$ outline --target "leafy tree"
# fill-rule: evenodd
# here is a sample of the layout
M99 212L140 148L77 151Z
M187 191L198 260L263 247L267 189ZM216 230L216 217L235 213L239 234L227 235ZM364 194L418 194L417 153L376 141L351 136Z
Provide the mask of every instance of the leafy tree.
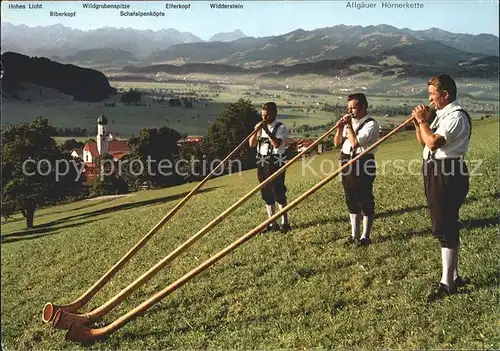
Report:
M173 98L169 99L169 106L172 107L181 107L182 105L181 100L177 98Z
M84 147L84 143L76 141L75 139L67 139L65 141L61 147L62 150L71 152L71 150L78 148L82 148Z
M221 160L227 156L232 151L254 130L255 125L260 121L260 117L249 100L241 99L236 102L229 105L216 119L210 126L208 132L208 136L204 140L201 147L202 152L208 155L211 160L217 158ZM244 147L235 155L235 159L239 158L244 169L255 167L255 156L256 150L253 148Z
M134 90L131 87L130 90L126 93L120 98L121 102L126 103L133 103L140 102L142 98L142 95L140 91Z
M155 186L168 186L182 183L184 178L175 172L175 164L179 157L179 153L177 143L181 138L181 134L175 130L167 127L150 129L142 129L138 136L129 140L129 145L132 151L128 160L127 168L132 169L132 173L137 174L136 179L139 183L147 182ZM160 164L162 168L159 169ZM140 169L142 164L142 170Z
M203 175L203 166L200 161L204 158L200 147L200 143L184 143L179 150L179 154L181 159L189 161L189 164L186 164L181 170L186 173L185 181L193 181L203 179L207 174ZM198 162L195 161L198 160Z
M117 194L123 194L128 192L128 186L124 179L119 176L119 171L116 164L113 161L113 156L108 154L104 154L97 157L95 162L96 166L99 170L103 170L105 171L101 176L101 173L92 181L91 194L93 196L112 195Z
M2 161L1 165L2 181L2 215L5 219L19 210L26 219L26 227L33 228L34 214L37 207L53 204L79 191L81 184L81 179L77 179L77 173L74 167L72 157L67 153L62 152L52 137L57 134L56 128L50 127L46 118L38 117L31 123L24 123L11 126L2 132ZM68 169L61 163L67 161ZM58 163L60 172L56 172Z

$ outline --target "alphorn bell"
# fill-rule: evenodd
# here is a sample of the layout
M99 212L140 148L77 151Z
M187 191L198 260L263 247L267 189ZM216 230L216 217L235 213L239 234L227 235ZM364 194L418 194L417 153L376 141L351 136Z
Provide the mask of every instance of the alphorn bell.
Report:
M316 146L321 140L329 135L337 128L339 123L337 123L314 142L307 148L298 154L264 181L255 187L230 207L178 247L154 266L115 296L99 307L88 313L78 314L63 310L56 312L52 322L53 327L60 329L68 329L74 324L83 324L93 322L101 318L117 306L134 291L150 279L162 269L170 262L186 250L199 239L233 212L254 194L277 177L295 162L301 158L301 156Z
M56 305L49 302L43 307L42 317L43 321L47 323L53 320L55 314L59 311L75 312L87 304L96 293L100 291L111 278L138 252L156 233L162 226L166 224L183 205L205 184L220 167L241 148L247 143L249 139L261 129L261 125L252 131L230 154L215 167L212 172L208 175L195 187L162 219L131 249L109 270L91 287L82 295L78 299L67 305Z
M352 164L364 155L372 150L408 124L414 120L412 116L400 125L366 149L366 150L355 157L328 176L268 219L201 264L138 306L106 326L99 328L88 328L80 324L75 323L71 326L66 335L66 340L74 341L87 342L103 339L109 334L117 330L144 313L151 307L192 279L206 269L249 240L285 213L295 207L301 202L328 183L341 172Z

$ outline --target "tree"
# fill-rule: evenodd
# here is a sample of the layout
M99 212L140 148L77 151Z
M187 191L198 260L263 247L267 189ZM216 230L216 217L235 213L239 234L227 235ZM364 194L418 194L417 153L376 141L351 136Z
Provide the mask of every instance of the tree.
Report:
M131 173L138 174L135 179L141 183L147 182L155 186L168 186L183 183L183 177L176 173L174 166L179 157L179 152L177 143L181 138L181 134L175 130L167 127L162 127L158 129L142 129L138 136L129 140L129 145L132 150L130 156L128 165L133 164L138 167L142 164L143 169L133 169Z
M172 107L181 107L182 105L181 100L177 98L173 98L169 99L169 106Z
M56 129L48 125L48 120L42 117L38 117L31 123L24 123L17 125L12 125L2 132L2 161L1 165L2 181L2 215L5 219L19 210L26 219L26 227L33 228L34 214L37 207L53 204L67 197L80 190L81 180L77 178L77 174L72 157L66 152L62 152L52 137L57 134Z
M113 161L113 155L105 154L97 157L95 162L96 166L100 171L98 176L92 181L91 194L93 196L98 196L116 194L124 194L128 192L128 186L124 179L119 176L119 171L116 165ZM106 171L101 175L101 170Z
M142 96L140 92L132 89L131 87L130 90L126 93L120 98L121 102L126 103L133 103L140 102L142 98Z
M208 135L204 140L201 148L203 153L207 154L212 159L217 158L221 160L227 156L232 151L253 131L256 124L261 120L259 116L249 100L241 99L236 102L231 104L222 112L219 115L214 122L209 128ZM235 159L239 158L242 163L243 169L255 167L255 156L256 150L253 148L244 147L235 155Z
M75 139L68 139L67 138L61 147L62 150L71 152L73 149L82 148L84 147L84 143L76 141Z

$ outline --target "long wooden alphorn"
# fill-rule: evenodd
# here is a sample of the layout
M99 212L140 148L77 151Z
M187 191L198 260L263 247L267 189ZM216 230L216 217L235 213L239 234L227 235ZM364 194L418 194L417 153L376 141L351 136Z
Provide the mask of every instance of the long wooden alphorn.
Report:
M131 249L109 270L91 287L82 295L77 299L71 303L66 305L56 305L49 302L43 307L42 318L45 323L52 321L58 311L74 312L86 305L96 293L100 291L105 285L131 258L157 233L159 229L165 225L186 202L212 177L219 168L247 143L249 139L261 129L261 125L255 129L219 164L197 185L164 217Z
M329 135L337 128L339 123L337 123L314 142L307 148L298 154L264 181L255 187L230 207L178 247L154 266L115 296L99 307L88 313L81 314L77 314L62 310L56 312L52 325L58 329L68 329L74 324L83 324L95 321L101 318L117 306L138 288L150 279L169 263L186 250L193 244L240 206L254 194L272 181L282 173L304 154L313 148L323 139Z
M335 171L268 219L198 266L173 283L118 319L104 327L100 328L88 328L80 324L73 324L66 334L66 340L85 342L93 341L105 338L109 334L119 329L129 322L133 320L174 291L195 277L203 271L249 240L265 228L271 223L296 206L305 199L324 186L345 169L386 140L391 136L408 124L412 122L413 118L412 116L386 135L373 144L364 151Z

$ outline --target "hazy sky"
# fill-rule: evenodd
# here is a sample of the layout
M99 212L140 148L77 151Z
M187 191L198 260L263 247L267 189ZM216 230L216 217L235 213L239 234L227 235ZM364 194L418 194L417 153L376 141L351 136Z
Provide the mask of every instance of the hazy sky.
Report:
M257 37L283 34L301 28L307 30L338 25L370 25L387 24L400 28L407 28L418 30L436 27L452 32L473 34L490 33L499 36L499 22L498 18L499 6L497 0L472 1L468 0L424 1L389 1L395 3L423 3L424 9L382 9L382 1L347 2L349 1L329 1L161 1L102 1L93 3L130 4L130 10L145 11L165 11L165 17L122 17L117 9L83 9L82 5L86 1L59 1L23 2L1 1L2 20L15 24L24 24L29 26L62 24L74 28L85 30L108 26L113 27L131 27L137 29L150 29L155 30L170 28L190 32L204 40L208 40L214 33L227 32L239 29L249 36ZM8 8L8 4L38 4L43 4L42 10L14 10ZM243 5L244 9L211 9L209 5L214 3L237 4ZM75 17L71 18L49 16L50 11L76 11ZM375 4L377 8L365 9L347 8L348 3L355 4L368 3ZM183 10L164 9L166 4L190 4L190 9Z

